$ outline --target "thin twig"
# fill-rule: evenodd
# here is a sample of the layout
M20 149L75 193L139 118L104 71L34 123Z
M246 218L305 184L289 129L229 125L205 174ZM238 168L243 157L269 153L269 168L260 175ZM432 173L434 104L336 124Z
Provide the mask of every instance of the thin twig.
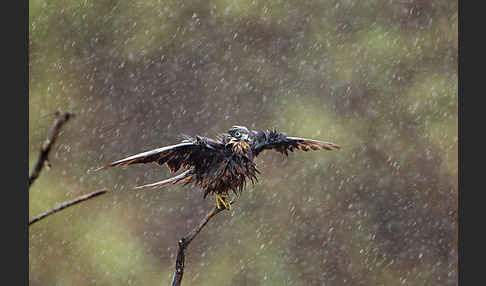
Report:
M214 207L199 224L199 225L190 231L189 233L179 240L178 245L178 250L176 260L174 275L171 286L179 286L182 280L184 269L185 254L184 252L187 247L193 239L197 236L204 226L208 223L211 218L217 214L226 209L222 208Z
M74 115L70 113L60 113L58 110L56 113L56 119L48 134L47 138L42 145L38 160L33 170L29 176L29 188L34 181L39 175L43 167L48 161L48 155L58 135L63 124L68 121L69 118Z
M79 203L90 199L103 194L107 192L108 190L106 189L102 189L97 191L80 196L70 201L65 202L60 205L57 207L40 215L29 221L29 226L42 219L46 218L46 217L55 213L61 210Z

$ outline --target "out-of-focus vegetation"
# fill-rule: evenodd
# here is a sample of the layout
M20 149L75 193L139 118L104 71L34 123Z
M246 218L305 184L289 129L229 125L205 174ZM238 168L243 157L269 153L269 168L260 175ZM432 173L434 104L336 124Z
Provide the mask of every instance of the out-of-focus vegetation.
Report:
M29 167L33 166L57 108L78 115L64 127L50 155L52 170L43 172L29 192L29 217L33 217L67 199L105 187L115 191L59 213L29 228L29 272L31 285L162 285L171 281L178 239L194 227L214 204L214 199L203 200L198 188L176 186L156 191L134 192L131 187L170 176L168 171L155 165L124 167L90 174L86 171L127 155L178 142L181 133L214 137L236 123L255 129L276 128L290 135L332 141L343 146L339 152L291 153L288 159L276 153L263 153L257 160L261 175L259 184L247 188L231 211L217 215L189 247L183 285L457 285L458 107L457 59L458 53L458 1L421 0L393 1L280 1L276 0L228 1L117 1L29 0Z

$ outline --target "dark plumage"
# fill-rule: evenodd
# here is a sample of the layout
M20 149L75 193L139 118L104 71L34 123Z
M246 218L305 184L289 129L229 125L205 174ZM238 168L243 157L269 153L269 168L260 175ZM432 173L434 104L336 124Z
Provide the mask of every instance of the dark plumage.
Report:
M155 188L180 182L185 183L194 183L203 189L205 198L210 193L215 195L217 206L220 207L220 203L230 209L230 205L226 200L230 191L237 195L241 193L248 179L253 183L257 180L258 171L253 159L265 150L274 150L286 155L290 152L297 150L307 151L312 150L332 150L341 148L333 143L294 137L287 137L285 133L280 133L275 130L249 131L246 127L234 126L216 140L198 136L184 136L183 141L178 144L160 148L141 153L111 163L101 168L155 162L161 165L166 164L172 174L182 168L184 172L174 177L154 183L136 187L138 189L150 187Z

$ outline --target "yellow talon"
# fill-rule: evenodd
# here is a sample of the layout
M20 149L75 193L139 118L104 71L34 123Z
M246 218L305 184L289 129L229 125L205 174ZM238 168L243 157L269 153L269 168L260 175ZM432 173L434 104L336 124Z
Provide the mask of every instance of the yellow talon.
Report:
M216 204L217 208L220 209L221 209L220 203L221 197L217 194L215 194Z
M228 195L224 194L215 194L216 200L216 205L218 209L222 209L221 208L220 202L226 209L231 210L231 204L225 200L228 198Z

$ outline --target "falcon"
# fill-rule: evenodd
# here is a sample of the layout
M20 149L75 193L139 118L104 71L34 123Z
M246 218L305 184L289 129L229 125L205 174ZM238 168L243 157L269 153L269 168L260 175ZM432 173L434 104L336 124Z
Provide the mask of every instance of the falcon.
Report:
M214 195L217 208L231 210L230 192L237 196L242 192L249 179L253 184L258 181L257 176L258 172L254 160L263 150L273 150L288 156L288 151L293 152L297 150L307 151L314 150L337 150L341 147L334 143L295 137L290 137L283 133L278 132L274 129L257 131L251 130L243 126L232 126L227 133L222 134L215 140L205 137L183 135L183 140L178 144L159 148L133 155L104 166L98 169L136 164L150 163L154 162L160 165L166 164L172 174L182 170L179 175L157 182L136 187L134 189L157 188L178 183L188 184L192 183L199 186L203 191L203 197L206 198L209 194Z

